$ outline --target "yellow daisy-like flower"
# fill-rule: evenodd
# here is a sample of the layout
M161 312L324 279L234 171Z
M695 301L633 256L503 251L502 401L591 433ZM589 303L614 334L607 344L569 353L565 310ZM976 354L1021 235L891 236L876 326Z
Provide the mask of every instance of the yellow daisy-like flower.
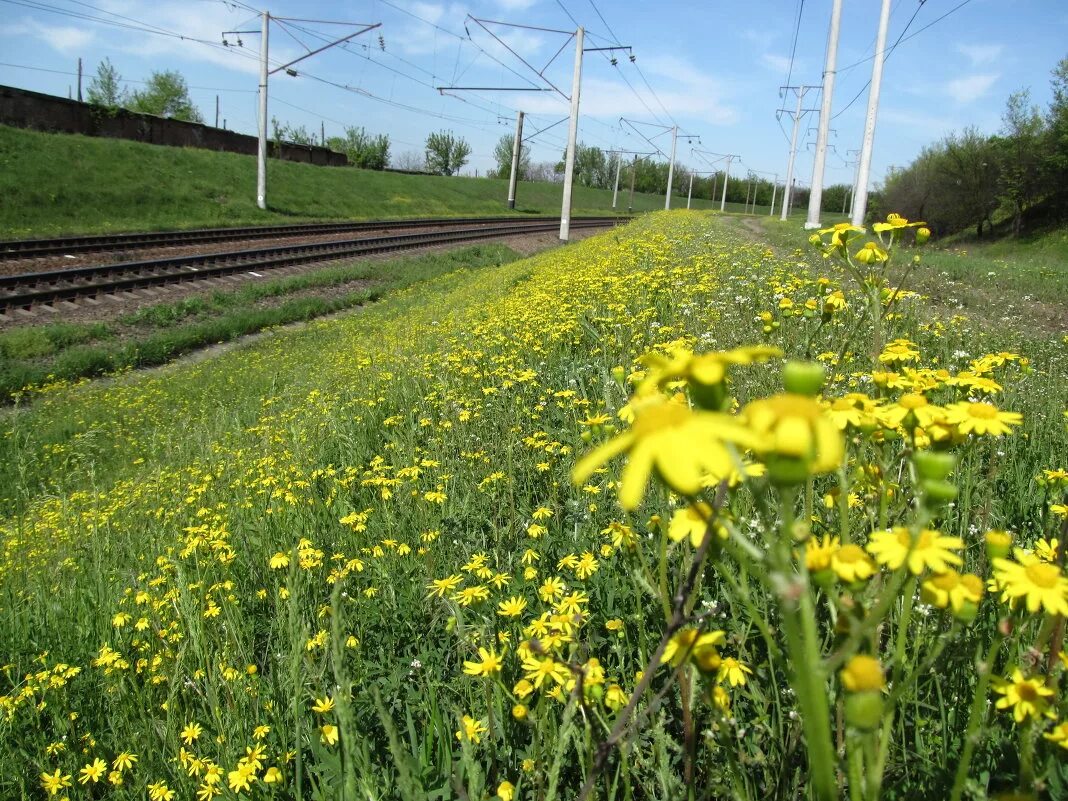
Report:
M512 801L515 793L515 787L510 781L503 781L498 785L497 792L497 796L503 801Z
M984 590L982 579L973 574L961 574L951 569L933 576L923 583L921 592L924 601L939 608L952 607L954 612L959 612L967 604L979 604Z
M854 254L854 258L859 262L865 264L879 263L886 262L889 257L886 251L874 242L867 242L863 247Z
M536 688L540 688L547 680L562 686L568 679L568 673L565 666L557 662L551 656L542 658L531 656L523 660L523 669L526 674L526 679Z
M877 659L867 655L861 654L853 656L839 673L840 678L845 689L850 692L879 691L885 689L885 678L883 668Z
M928 429L945 421L946 413L942 408L932 404L920 393L908 393L900 397L895 404L880 409L877 414L879 421L887 428L896 429L902 427L904 423L908 422L911 429L917 426Z
M769 468L769 475L773 481L796 483L812 475L834 471L841 463L845 453L842 435L832 420L824 414L822 406L813 398L793 393L783 393L751 402L742 411L742 418L765 440L762 448L759 443L752 448L762 455Z
M876 565L860 546L853 544L847 544L839 548L831 555L830 564L831 568L842 582L849 584L867 580L876 572Z
M671 540L677 542L688 537L692 546L697 549L704 540L705 534L709 527L708 520L712 514L712 509L710 505L704 502L698 502L677 510L673 514L668 526L668 535Z
M464 673L473 676L481 676L490 677L494 674L500 672L503 662L502 658L492 650L483 647L479 647L478 652L482 662L464 661Z
M818 230L818 235L821 236L830 233L831 237L829 245L834 248L844 247L855 234L862 234L867 231L863 227L855 226L849 223L839 223L830 227Z
M1059 724L1049 732L1042 734L1044 738L1059 745L1062 748L1068 750L1068 721Z
M924 529L914 538L908 528L898 527L891 530L880 531L873 533L866 548L877 561L892 570L896 570L907 563L908 570L917 576L927 569L937 573L945 572L950 566L963 564L961 557L951 551L963 549L964 543L961 538L945 536L934 530Z
M850 393L827 403L824 412L841 431L850 426L858 428L869 427L874 427L877 421L874 413L879 407L878 401L873 400L863 393Z
M316 699L312 707L313 712L322 715L327 714L333 710L335 706L334 700L329 696L325 696L324 698Z
M726 444L758 450L764 440L733 417L725 414L691 410L682 399L668 399L658 395L635 404L635 420L630 429L600 446L582 458L573 469L572 478L576 484L583 484L596 469L619 454L627 452L628 462L622 473L619 491L619 503L627 510L634 510L642 502L649 477L655 470L670 488L685 496L693 496L701 489L703 476L708 473L728 474L735 464L735 457Z
M333 745L337 743L339 736L339 730L335 725L327 724L320 727L321 740L324 744Z
M604 703L610 710L615 711L623 707L628 702L629 697L625 691L617 684L612 684L607 687L604 698Z
M891 213L887 215L887 221L872 224L873 230L877 233L889 232L896 233L905 228L923 226L927 224L921 221L915 222L910 222L899 214Z
M462 719L462 728L456 731L455 735L457 739L462 741L466 739L471 742L477 744L481 742L481 735L485 734L488 730L487 726L481 721L473 718L468 715L464 715Z
M1019 668L1015 668L1010 679L999 679L994 686L994 690L1004 696L995 703L998 709L1011 709L1016 722L1021 723L1028 719L1044 716L1053 717L1054 713L1049 708L1049 702L1046 700L1054 695L1054 690L1048 687L1039 679L1026 679Z
M960 433L966 435L970 434L998 436L1011 433L1011 427L1022 423L1022 414L1014 412L1000 411L992 404L984 402L959 402L946 405L946 421L957 428Z
M669 640L661 657L660 664L670 663L672 667L678 667L687 657L692 656L697 657L698 652L705 653L725 641L725 632L719 630L705 633L700 633L697 629L689 628L683 628ZM715 667L719 667L718 658Z
M840 542L838 537L827 535L821 540L814 537L806 544L805 551L806 566L809 573L816 573L830 569L833 557L840 550Z
M91 783L97 783L107 770L107 764L103 759L97 758L91 763L86 765L80 770L78 781L83 784Z
M57 768L53 774L43 773L40 775L42 786L45 790L51 796L55 795L63 789L71 787L71 775L67 774L62 774Z
M528 605L526 599L520 596L514 596L498 604L498 615L505 617L519 617Z
M693 384L704 386L713 386L724 382L728 365L743 365L766 361L782 354L778 348L762 345L736 348L728 351L695 354L685 348L674 349L669 357L656 353L645 354L639 361L648 368L639 390L639 395L651 391L655 387L662 388L671 381L685 380Z
M1022 599L1028 612L1034 613L1042 609L1051 614L1068 615L1068 582L1057 565L1041 561L1038 557L1017 550L1018 563L1002 558L992 560L996 584L1001 593L1002 602L1015 603Z
M743 663L735 658L728 657L721 660L718 672L718 679L720 682L727 681L732 687L745 685L747 681L747 675L752 675L752 670Z

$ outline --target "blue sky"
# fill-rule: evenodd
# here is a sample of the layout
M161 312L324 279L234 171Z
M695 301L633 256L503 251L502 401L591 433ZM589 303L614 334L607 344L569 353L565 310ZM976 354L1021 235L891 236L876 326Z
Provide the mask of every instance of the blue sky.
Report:
M469 140L474 150L467 172L491 168L495 140L512 130L516 109L528 112L527 135L567 116L568 101L555 92L462 92L442 97L436 86L545 86L535 73L467 16L559 30L587 27L586 47L632 45L635 63L619 52L616 67L605 53L585 53L579 140L602 147L649 151L650 145L619 119L628 118L663 152L671 146L657 122L700 136L700 145L679 141L678 160L696 169L708 169L691 148L739 155L731 174L751 169L784 177L790 119L776 120L780 87L790 74L792 83L820 83L832 0L643 0L354 0L273 0L267 8L273 16L383 24L346 47L318 54L297 66L298 76L272 75L269 114L289 123L337 135L347 124L390 135L394 152L419 151L428 132L449 128ZM971 124L989 133L997 130L1008 93L1028 87L1039 107L1049 103L1049 72L1068 52L1068 2L1061 0L899 0L893 0L889 44L906 35L887 61L873 162L873 179L880 181L888 166L907 164L924 145ZM211 124L217 94L229 128L255 133L258 34L241 35L242 47L219 47L223 30L259 28L254 0L0 0L0 83L66 96L79 55L90 73L107 56L127 80L143 80L152 69L178 69L188 78L194 100ZM845 0L827 175L828 183L852 181L849 151L860 147L880 0ZM488 26L522 57L540 70L563 47L543 76L569 95L575 43L559 32ZM301 22L272 27L269 53L278 65L356 28ZM558 161L567 136L564 122L528 142L535 161ZM812 147L801 148L798 181L807 185L812 175ZM804 144L815 141L816 113L802 123ZM799 6L803 6L791 70L791 53ZM818 106L818 95L811 92L805 105Z

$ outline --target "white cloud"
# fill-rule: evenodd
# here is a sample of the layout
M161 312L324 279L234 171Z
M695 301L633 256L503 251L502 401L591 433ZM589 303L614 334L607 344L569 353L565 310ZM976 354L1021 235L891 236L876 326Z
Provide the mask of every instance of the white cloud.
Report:
M902 127L916 129L923 132L925 140L950 132L959 126L957 119L908 110L885 108L879 110L879 121L893 123Z
M496 0L497 5L503 9L511 11L521 11L529 8L536 4L539 0Z
M763 53L760 58L763 65L775 72L785 73L789 68L791 60L787 57L770 53ZM795 61L796 68L801 62Z
M739 120L739 112L727 100L728 93L721 83L684 61L673 56L642 59L641 67L656 91L659 102L651 96L641 80L631 77L631 83L640 95L641 100L623 82L592 76L583 78L581 108L582 114L615 120L622 116L651 120L650 109L663 120L664 116L660 103L673 117L685 116L698 119L712 125L731 125ZM567 111L560 101L546 93L531 98L526 105L531 112L566 115Z
M32 20L28 20L25 27L31 35L42 40L54 49L64 53L74 52L87 46L94 40L94 31L83 28L68 26L56 26L48 25Z
M997 44L967 44L961 43L956 45L956 50L966 56L970 61L972 66L979 66L985 64L994 62L998 60L1003 50L1003 45Z
M977 73L948 81L945 87L945 91L956 103L961 104L973 102L984 95L1001 76L997 73Z

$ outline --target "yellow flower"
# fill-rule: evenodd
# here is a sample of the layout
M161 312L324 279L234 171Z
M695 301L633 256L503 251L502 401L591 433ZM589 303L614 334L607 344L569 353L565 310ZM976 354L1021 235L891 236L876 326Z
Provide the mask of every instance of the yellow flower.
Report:
M873 224L873 230L877 233L881 233L889 231L895 234L899 231L907 227L915 227L927 225L923 222L910 222L899 214L892 213L887 216L887 222L882 222Z
M964 435L972 434L998 436L1011 433L1011 427L1018 425L1023 421L1021 413L1001 411L991 404L984 402L960 402L949 404L946 408L946 421L957 428Z
M736 659L728 657L721 660L717 677L720 682L727 681L732 687L745 685L747 681L746 676L752 674L752 670L743 663Z
M1059 745L1061 748L1068 749L1068 721L1059 724L1049 732L1042 734L1044 738Z
M820 540L814 537L806 544L805 551L806 566L809 573L817 573L830 569L833 556L840 550L840 542L838 537L827 535Z
M925 602L940 608L951 606L954 612L959 612L967 604L978 604L983 595L983 581L974 574L960 574L950 568L944 572L936 574L925 581L922 586L922 595Z
M934 530L924 529L914 538L908 528L898 527L891 530L886 530L873 533L867 546L867 550L874 555L877 561L892 570L896 570L906 563L910 572L917 576L927 568L938 573L946 571L950 565L960 565L962 561L961 557L951 551L964 548L964 544L962 538L945 536Z
M72 786L70 774L64 775L57 768L53 774L43 773L40 776L43 788L48 792L49 796L55 795L61 790Z
M324 744L333 745L337 743L339 736L339 730L335 725L327 724L320 727L321 740Z
M503 781L498 785L497 794L502 801L512 801L515 793L515 787L510 781Z
M1048 687L1039 679L1026 679L1019 668L1015 668L1010 679L999 679L994 686L994 690L1004 696L995 703L998 709L1012 709L1014 719L1018 724L1028 719L1043 716L1053 717L1054 713L1049 708L1048 698L1054 696L1054 690Z
M462 741L465 739L476 744L480 743L482 734L485 734L488 730L485 724L465 714L462 719L462 729L456 731L455 735L457 739Z
M558 663L550 656L538 659L535 655L523 659L523 669L526 675L526 679L536 688L540 689L545 681L549 680L559 685L563 685L567 681L568 675L566 667Z
M658 395L636 403L634 422L630 429L598 447L580 460L571 473L575 484L583 484L598 467L623 452L628 452L628 462L622 474L619 491L619 500L624 509L633 510L642 502L649 477L655 469L669 487L684 496L694 496L702 487L702 477L708 473L727 475L734 466L735 457L725 443L745 448L756 448L763 444L762 438L727 414L691 410L683 400L667 399Z
M490 677L494 674L500 672L503 662L500 656L496 655L494 651L483 647L479 647L478 652L482 660L481 662L467 661L464 662L464 673L468 675Z
M704 502L698 502L677 510L673 514L668 526L668 535L671 540L677 542L688 537L693 548L699 548L704 539L705 534L709 527L708 521L712 515L712 509L710 505Z
M327 714L333 710L335 706L334 700L330 696L326 696L321 699L316 699L312 707L313 712L322 715Z
M256 781L255 769L252 765L244 763L239 763L235 770L230 771L227 775L228 784L230 789L235 792L246 791L251 790L251 784Z
M525 704L520 703L513 705L512 712L512 716L517 720L524 720L528 714L528 708Z
M435 596L440 598L451 592L463 582L463 577L457 574L441 579L433 580L427 585L428 595Z
M607 687L604 700L606 707L614 711L623 707L629 700L627 693L617 684L613 684Z
M78 779L79 783L86 784L90 782L97 783L103 775L107 769L107 762L97 757L91 764L87 764L80 770Z
M1002 594L1002 601L1012 603L1022 598L1028 612L1035 613L1041 608L1050 614L1068 615L1068 582L1057 565L1046 563L1034 556L1017 551L1019 563L1001 558L992 560L996 583Z
M261 780L266 784L279 783L283 780L283 775L280 769L276 766L272 766L267 770Z
M693 628L683 628L670 638L660 659L660 664L670 663L672 667L679 667L688 657L693 657L703 669L717 669L720 663L714 647L725 641L725 632L719 630L703 633Z
M269 567L272 569L282 569L288 567L290 563L290 558L288 554L281 552L277 552L269 559Z
M854 258L859 262L865 264L869 264L886 262L889 257L886 251L874 242L867 242L863 247L854 254Z
M520 616L527 606L527 600L519 596L514 596L498 604L498 615L505 617L516 617Z
M880 421L887 428L900 428L907 421L911 429L917 426L927 429L944 421L946 416L945 411L940 407L930 404L922 394L916 393L908 393L900 397L895 404L878 410L877 415Z
M147 790L150 801L173 801L176 795L175 791L170 789L165 782L159 781L149 785Z
M850 584L866 580L875 574L876 568L874 562L857 544L847 544L837 549L831 556L831 568L842 582Z
M839 674L843 685L849 692L880 691L885 688L885 678L883 669L878 660L868 655L854 655L846 664Z
M685 348L674 349L669 357L656 353L645 354L639 361L649 369L639 388L639 395L652 391L654 387L664 388L670 382L684 380L701 387L710 387L721 384L725 379L728 365L744 365L766 361L782 354L778 348L762 345L739 347L728 351L695 354Z
M845 246L851 238L855 238L851 234L862 234L866 232L864 228L847 223L839 223L830 227L819 230L818 235L809 239L814 244L819 244L823 241L818 237L830 233L831 235L830 246L834 248L840 248Z
M562 580L558 577L553 577L545 580L538 590L539 596L543 602L550 603L566 591L566 586Z
M201 726L194 722L189 722L183 729L180 734L180 738L186 745L190 745L199 738L203 730Z
M816 400L810 397L793 393L783 393L749 403L742 411L742 418L765 440L752 449L762 454L772 480L784 483L798 483L808 476L833 471L840 465L844 456L844 445L841 433Z
M138 759L137 755L127 752L122 752L113 760L112 767L116 770L123 772L131 770Z

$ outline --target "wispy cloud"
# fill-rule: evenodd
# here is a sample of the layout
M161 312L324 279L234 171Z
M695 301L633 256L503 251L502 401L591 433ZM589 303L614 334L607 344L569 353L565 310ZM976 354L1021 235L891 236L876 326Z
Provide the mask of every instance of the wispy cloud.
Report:
M790 58L781 55L770 53L763 53L760 58L762 64L766 67L775 72L785 73L789 69L790 63ZM795 60L795 68L800 62Z
M529 8L536 4L540 0L496 0L498 6L505 10L514 11L521 11Z
M964 104L972 102L978 99L988 92L993 85L1000 77L1000 73L976 73L948 81L945 86L945 91L957 104Z
M85 47L94 40L94 31L79 27L46 25L35 20L28 20L23 28L33 36L43 41L55 50L65 53L73 52Z
M999 44L981 44L959 43L955 46L957 51L967 57L972 66L979 66L984 64L993 63L999 59L1003 51L1003 45Z

